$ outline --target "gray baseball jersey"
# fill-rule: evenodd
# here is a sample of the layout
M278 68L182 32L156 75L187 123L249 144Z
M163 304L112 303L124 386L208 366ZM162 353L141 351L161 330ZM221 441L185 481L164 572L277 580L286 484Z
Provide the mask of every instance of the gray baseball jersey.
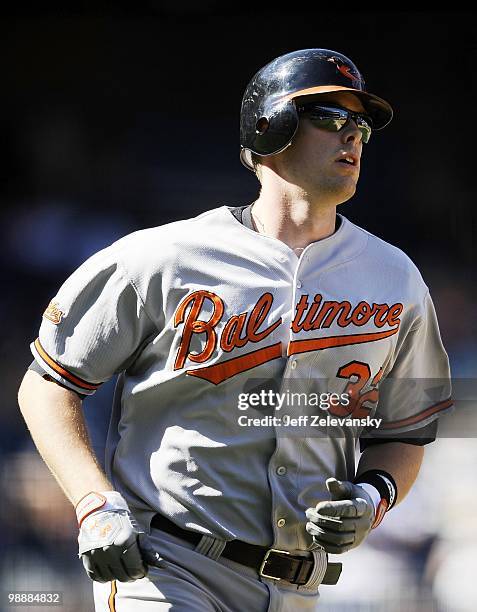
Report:
M190 219L131 234L90 258L67 280L45 312L38 339L31 345L36 360L55 380L83 394L90 394L115 374L119 374L107 447L108 475L140 522L146 523L159 511L181 526L228 540L233 538L286 550L305 550L314 546L305 529L305 510L327 496L325 482L329 476L351 480L355 472L355 446L366 425L363 419L376 417L374 435L402 435L429 423L451 407L448 359L441 342L432 300L417 268L403 252L341 217L340 227L332 236L307 246L299 258L284 242L256 233L240 223L225 205ZM335 393L341 401L327 407L307 406L309 420L297 420L304 408L293 403L291 390L304 399ZM316 429L311 423L320 415L332 419Z

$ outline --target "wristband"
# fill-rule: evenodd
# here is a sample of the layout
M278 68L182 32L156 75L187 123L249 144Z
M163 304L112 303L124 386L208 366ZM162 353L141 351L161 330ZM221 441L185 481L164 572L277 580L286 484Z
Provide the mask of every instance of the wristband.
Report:
M129 511L127 503L118 491L110 491L99 493L94 491L87 494L82 498L80 499L75 508L78 523L79 528L86 517L97 511L118 510L124 510Z
M381 501L382 497L380 493L376 487L366 482L362 482L357 485L367 492L371 499L373 503L375 514L377 513L378 507Z
M354 483L358 485L366 483L374 487L379 492L381 499L376 509L375 518L372 528L376 528L381 522L386 512L392 508L396 501L397 497L397 489L396 484L393 478L389 473L382 470L369 470L360 475L355 478Z
M397 496L397 486L392 476L383 470L370 470L361 474L354 479L353 484L368 483L375 487L379 492L382 499L386 499L388 501L389 509L392 508L395 503Z

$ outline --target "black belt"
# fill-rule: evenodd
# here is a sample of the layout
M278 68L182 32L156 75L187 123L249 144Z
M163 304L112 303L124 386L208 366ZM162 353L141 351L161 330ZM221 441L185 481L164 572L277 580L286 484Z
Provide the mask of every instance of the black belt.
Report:
M253 568L263 577L278 580L282 579L294 584L302 585L307 583L313 571L314 565L314 559L291 555L285 551L254 545L238 540L228 541L222 553L223 557ZM151 522L151 526L187 541L197 546L202 537L201 533L183 529L162 515L156 513ZM332 585L338 582L342 567L342 563L328 563L324 577L321 584Z

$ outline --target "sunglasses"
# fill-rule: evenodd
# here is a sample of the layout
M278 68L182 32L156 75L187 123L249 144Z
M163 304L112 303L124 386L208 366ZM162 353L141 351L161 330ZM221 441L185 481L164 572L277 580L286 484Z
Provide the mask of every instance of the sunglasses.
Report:
M298 113L306 114L309 118L318 128L332 132L338 132L348 124L352 120L355 122L362 135L362 143L368 143L372 132L372 122L371 118L364 114L358 113L339 107L319 104L315 102L302 105L297 107Z

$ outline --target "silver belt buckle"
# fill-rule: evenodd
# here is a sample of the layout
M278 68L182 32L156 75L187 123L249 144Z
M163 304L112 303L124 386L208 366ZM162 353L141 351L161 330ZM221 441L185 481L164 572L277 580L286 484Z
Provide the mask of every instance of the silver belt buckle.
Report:
M272 552L285 554L289 555L290 553L287 551L276 549L269 549L266 553L260 567L259 571L259 575L262 577L278 581L282 579L281 578L265 574L263 571L267 561L269 557Z

